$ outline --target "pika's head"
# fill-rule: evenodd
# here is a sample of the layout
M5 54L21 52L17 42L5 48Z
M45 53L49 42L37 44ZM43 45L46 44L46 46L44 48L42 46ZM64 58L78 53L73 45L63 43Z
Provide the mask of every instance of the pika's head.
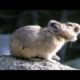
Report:
M77 23L70 22L64 23L59 22L55 20L51 20L48 22L48 26L50 29L50 31L55 33L56 34L57 34L63 38L67 39L65 40L68 41L73 42L77 40L77 37L80 33L80 25Z
M66 32L67 30L67 34L71 37L69 37L69 41L73 42L77 40L78 35L80 35L80 25L78 23L68 22L65 24L67 28Z

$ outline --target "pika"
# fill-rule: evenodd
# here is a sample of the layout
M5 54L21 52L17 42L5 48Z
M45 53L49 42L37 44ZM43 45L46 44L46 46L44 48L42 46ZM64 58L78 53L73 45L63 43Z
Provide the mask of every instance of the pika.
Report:
M53 62L53 59L60 60L59 56L57 56L57 52L61 49L64 44L68 42L73 42L77 40L77 37L80 32L80 25L76 23L66 22L68 23L62 23L58 21L54 20L49 20L46 27L42 28L41 26L37 25L33 25L25 26L20 28L15 31L14 32L11 36L10 41L10 49L11 55L17 57L22 58L26 58L24 59L29 58L35 57L37 56L42 58L51 62Z

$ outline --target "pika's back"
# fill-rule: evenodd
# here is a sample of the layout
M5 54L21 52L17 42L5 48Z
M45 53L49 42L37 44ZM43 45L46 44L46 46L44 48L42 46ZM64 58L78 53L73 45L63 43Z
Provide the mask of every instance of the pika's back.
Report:
M28 39L26 40L31 40L29 38L33 39L38 36L38 34L41 28L40 26L34 25L35 26L29 25L31 26L25 26L18 29L13 33L11 37L11 41L15 39L22 40L22 41Z

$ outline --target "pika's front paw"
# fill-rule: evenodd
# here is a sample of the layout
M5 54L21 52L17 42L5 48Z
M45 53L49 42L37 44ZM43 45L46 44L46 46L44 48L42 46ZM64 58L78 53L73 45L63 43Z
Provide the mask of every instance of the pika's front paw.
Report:
M57 61L60 61L60 56L59 58L57 55L53 56L52 60L53 59Z

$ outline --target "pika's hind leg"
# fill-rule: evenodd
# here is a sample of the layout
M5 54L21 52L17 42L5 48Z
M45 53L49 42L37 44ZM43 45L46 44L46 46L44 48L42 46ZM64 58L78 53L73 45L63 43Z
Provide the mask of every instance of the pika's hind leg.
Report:
M31 58L36 57L36 54L34 50L28 48L24 48L22 52L23 56L26 58Z

